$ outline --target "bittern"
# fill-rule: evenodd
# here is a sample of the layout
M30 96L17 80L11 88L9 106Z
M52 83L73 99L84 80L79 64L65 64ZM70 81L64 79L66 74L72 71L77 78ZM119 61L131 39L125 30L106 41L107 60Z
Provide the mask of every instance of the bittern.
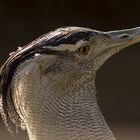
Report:
M30 140L115 140L115 139L100 110L96 97L95 79L97 70L114 54L127 47L140 41L140 27L130 29L113 31L103 32L86 28L78 27L63 27L44 35L27 45L10 54L10 56L0 69L0 79L1 113L3 120L8 128L12 133L14 128L18 128L27 129Z

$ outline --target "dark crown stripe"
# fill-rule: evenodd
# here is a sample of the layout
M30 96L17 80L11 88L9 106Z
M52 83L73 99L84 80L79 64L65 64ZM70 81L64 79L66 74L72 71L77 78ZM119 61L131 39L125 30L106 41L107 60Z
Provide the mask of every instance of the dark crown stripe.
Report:
M79 40L88 41L89 40L92 35L93 37L93 32L91 31L84 31L86 32L79 31L81 32L68 33L70 34L62 35L58 35L54 37L47 41L45 45L48 46L58 46L62 44L75 44L79 41L81 41Z

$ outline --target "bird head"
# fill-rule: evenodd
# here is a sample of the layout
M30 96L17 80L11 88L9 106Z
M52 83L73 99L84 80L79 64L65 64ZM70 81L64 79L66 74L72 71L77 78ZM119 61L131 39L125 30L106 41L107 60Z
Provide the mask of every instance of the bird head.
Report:
M34 62L39 62L37 65L41 67L47 78L48 78L49 75L53 81L56 82L58 81L59 85L62 81L62 85L66 86L65 84L70 82L74 83L74 80L77 84L77 81L84 82L89 81L94 79L97 71L104 63L109 58L113 55L117 53L121 50L135 43L139 42L140 36L140 28L135 28L131 29L114 31L104 32L99 31L86 28L76 27L68 27L66 28L60 28L55 31L50 33L50 39L47 40L45 45L40 46L44 49L42 52L35 54L34 59L35 57ZM43 38L46 39L46 36ZM45 53L43 52L45 49Z
M48 92L54 91L52 94L58 93L62 93L70 88L72 91L81 87L85 85L86 82L94 81L96 74L97 70L101 67L106 60L116 53L125 48L131 45L140 41L140 27L131 29L114 31L104 32L99 31L86 28L76 27L64 27L51 32L40 37L34 41L24 47L19 49L13 53L11 55L1 68L0 75L1 113L5 122L7 126L11 125L10 121L14 122L16 125L20 125L27 116L27 115L23 109L28 110L27 105L29 104L30 100L38 101L38 97L42 96L44 99L44 96L40 94L37 96L33 93L41 93L42 90ZM51 97L50 94L45 99L50 101ZM17 107L20 102L23 108ZM17 95L21 101L17 101ZM28 96L23 96L26 92ZM42 103L40 102L38 105ZM16 93L19 92L19 94Z

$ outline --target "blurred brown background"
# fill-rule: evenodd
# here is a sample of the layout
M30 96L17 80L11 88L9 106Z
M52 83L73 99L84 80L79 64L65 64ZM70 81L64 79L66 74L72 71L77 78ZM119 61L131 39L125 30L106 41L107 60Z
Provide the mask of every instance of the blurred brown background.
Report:
M9 52L15 50L18 46L22 46L36 38L41 35L49 31L62 26L82 26L105 31L118 29L129 28L133 27L140 26L140 1L138 0L70 0L26 0L0 0L0 66L5 61L8 56ZM98 93L98 100L104 115L108 123L111 127L114 133L118 140L140 140L140 43L136 45L125 50L114 56L106 62L102 68L98 72L96 81ZM4 126L3 122L0 119L0 140L27 140L27 136L26 132L21 132L13 137L9 134Z

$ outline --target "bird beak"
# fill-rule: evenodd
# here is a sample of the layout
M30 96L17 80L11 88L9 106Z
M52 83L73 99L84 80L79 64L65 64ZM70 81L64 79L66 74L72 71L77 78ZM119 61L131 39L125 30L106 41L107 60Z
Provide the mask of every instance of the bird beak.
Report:
M134 44L140 42L140 27L136 27L138 28L127 29L125 30L121 30L113 31L105 32L105 36L106 35L108 39L107 40L108 44L106 49L111 50L109 49L116 48L116 51L118 51L129 46Z
M123 30L119 30L106 32L100 32L100 31L97 33L100 44L99 46L95 47L94 51L93 51L95 55L94 56L94 60L98 61L98 66L94 66L95 71L99 69L103 64L106 60L107 60L113 55L123 49L127 47L136 43L140 42L140 27L135 28Z

